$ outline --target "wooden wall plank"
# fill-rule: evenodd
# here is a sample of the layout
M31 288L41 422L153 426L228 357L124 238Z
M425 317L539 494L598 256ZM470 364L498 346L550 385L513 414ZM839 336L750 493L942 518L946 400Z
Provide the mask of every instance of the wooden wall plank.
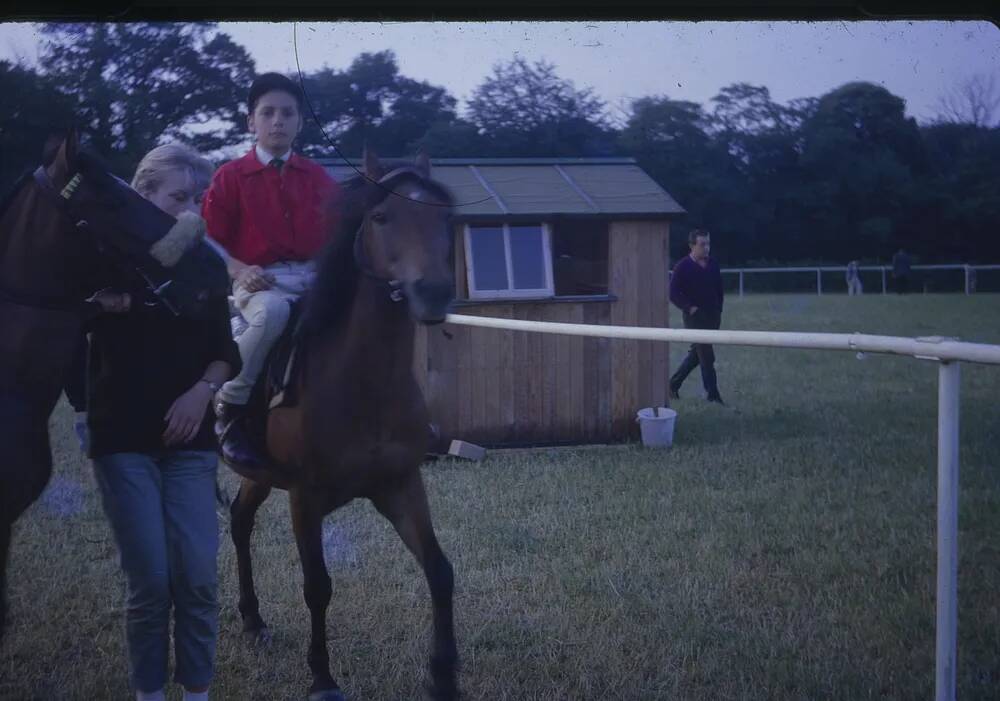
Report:
M467 271L465 256L464 231L464 225L460 224L454 224L454 254L456 293L456 298L464 300L469 298Z
M513 353L513 364L515 379L513 386L514 419L513 430L516 437L529 435L538 422L537 373L542 367L533 354L533 343L539 334L524 332L514 332ZM527 319L529 315L524 305L512 305L512 317L516 319Z
M634 325L638 324L639 282L638 278L639 234L637 222L613 222L610 227L609 266L609 291L618 298L611 311L612 325ZM612 345L612 433L615 438L624 439L634 435L631 417L636 409L635 385L638 361L636 341L614 339Z
M664 222L664 269L665 273L664 282L664 295L667 300L665 305L664 320L664 328L670 327L673 312L669 299L669 276L668 271L672 270L673 262L670 257L670 226L669 222ZM664 351L664 355L665 375L664 382L669 389L669 378L672 372L671 365L671 343L663 343ZM667 392L666 405L670 406L669 390Z
M516 434L514 430L516 411L514 392L514 386L518 381L518 377L515 367L514 336L519 332L509 331L500 331L499 335L498 352L498 366L495 375L499 390L498 410L496 419L499 423L498 441L507 443L516 440ZM514 319L514 304L502 308L503 318Z
M585 403L585 395L587 390L584 386L585 377L584 358L584 337L566 336L569 343L570 357L571 382L570 391L570 403L572 410L569 432L573 436L584 436L587 431L586 426L589 419L589 413ZM584 323L583 309L581 305L566 305L570 323L580 324Z

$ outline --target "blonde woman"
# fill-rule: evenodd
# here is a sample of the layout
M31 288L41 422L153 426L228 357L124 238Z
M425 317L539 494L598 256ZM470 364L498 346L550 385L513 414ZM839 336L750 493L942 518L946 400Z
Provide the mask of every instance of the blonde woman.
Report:
M89 450L106 513L117 542L127 585L126 631L130 677L138 701L162 701L167 677L171 608L174 622L175 680L183 686L185 701L206 700L213 671L218 616L216 566L218 535L214 496L217 461L211 403L216 390L240 369L240 355L231 337L227 303L222 299L210 319L197 321L174 316L137 280L122 279L117 287L128 311L100 316L93 324L88 375L88 406ZM173 144L155 148L140 161L132 185L138 192L187 226L194 236L205 229L197 213L213 172L210 163L188 148Z

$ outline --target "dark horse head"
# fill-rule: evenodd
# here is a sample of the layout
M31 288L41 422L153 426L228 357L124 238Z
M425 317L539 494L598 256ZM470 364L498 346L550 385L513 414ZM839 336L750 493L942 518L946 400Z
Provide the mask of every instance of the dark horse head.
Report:
M205 230L184 226L137 193L129 185L114 175L96 154L80 148L75 130L49 141L40 168L20 179L0 208L0 290L9 299L37 307L41 301L49 306L68 306L99 287L108 263L136 271L174 314L199 317L210 297L228 294L229 281L221 258L200 239Z
M113 175L96 155L80 149L75 131L50 139L43 154L43 166L21 177L0 205L0 444L5 448L0 464L0 637L4 629L6 562L12 523L42 493L52 471L47 422L62 389L62 378L83 332L83 323L99 309L84 299L111 283L111 266L137 272L173 313L198 318L213 295L227 295L229 282L224 263L188 222L178 222Z
M344 181L342 200L336 202L338 229L320 260L318 279L307 306L307 323L318 329L329 329L343 321L353 302L359 280L366 278L382 285L388 298L405 305L414 320L428 325L443 322L454 295L454 277L452 259L453 236L450 222L453 200L446 187L430 178L430 159L423 153L412 162L381 162L374 153L366 149L363 174Z

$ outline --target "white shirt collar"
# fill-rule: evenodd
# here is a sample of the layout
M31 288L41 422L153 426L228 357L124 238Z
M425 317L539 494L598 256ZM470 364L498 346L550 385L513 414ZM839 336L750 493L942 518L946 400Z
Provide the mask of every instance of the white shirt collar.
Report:
M281 158L282 162L287 162L292 154L292 150L290 149L281 156L275 156L258 144L255 144L255 154L260 163L264 165L269 165L274 158Z

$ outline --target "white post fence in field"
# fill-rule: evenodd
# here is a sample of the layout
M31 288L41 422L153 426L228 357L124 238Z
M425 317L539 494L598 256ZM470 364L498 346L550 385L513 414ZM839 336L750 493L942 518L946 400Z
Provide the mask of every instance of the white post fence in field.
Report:
M957 540L958 506L960 361L1000 365L1000 345L968 343L942 337L907 338L855 333L850 334L678 329L577 324L520 320L448 314L447 323L507 330L552 333L582 336L690 343L826 350L896 354L939 363L938 425L937 580L936 619L936 701L954 701L956 693L957 614L957 581L958 561Z
M822 273L838 273L846 274L847 266L806 266L802 267L769 267L747 268L721 268L722 275L737 275L739 296L744 296L744 276L751 274L774 273L804 273L815 272L817 294L823 294L822 281ZM964 291L966 295L974 293L973 284L976 270L1000 270L1000 265L938 264L932 265L912 265L911 270L916 271L927 270L959 270L964 272ZM887 272L892 270L892 266L859 266L857 271L879 271L881 275L881 291L884 295L888 292L887 281Z

